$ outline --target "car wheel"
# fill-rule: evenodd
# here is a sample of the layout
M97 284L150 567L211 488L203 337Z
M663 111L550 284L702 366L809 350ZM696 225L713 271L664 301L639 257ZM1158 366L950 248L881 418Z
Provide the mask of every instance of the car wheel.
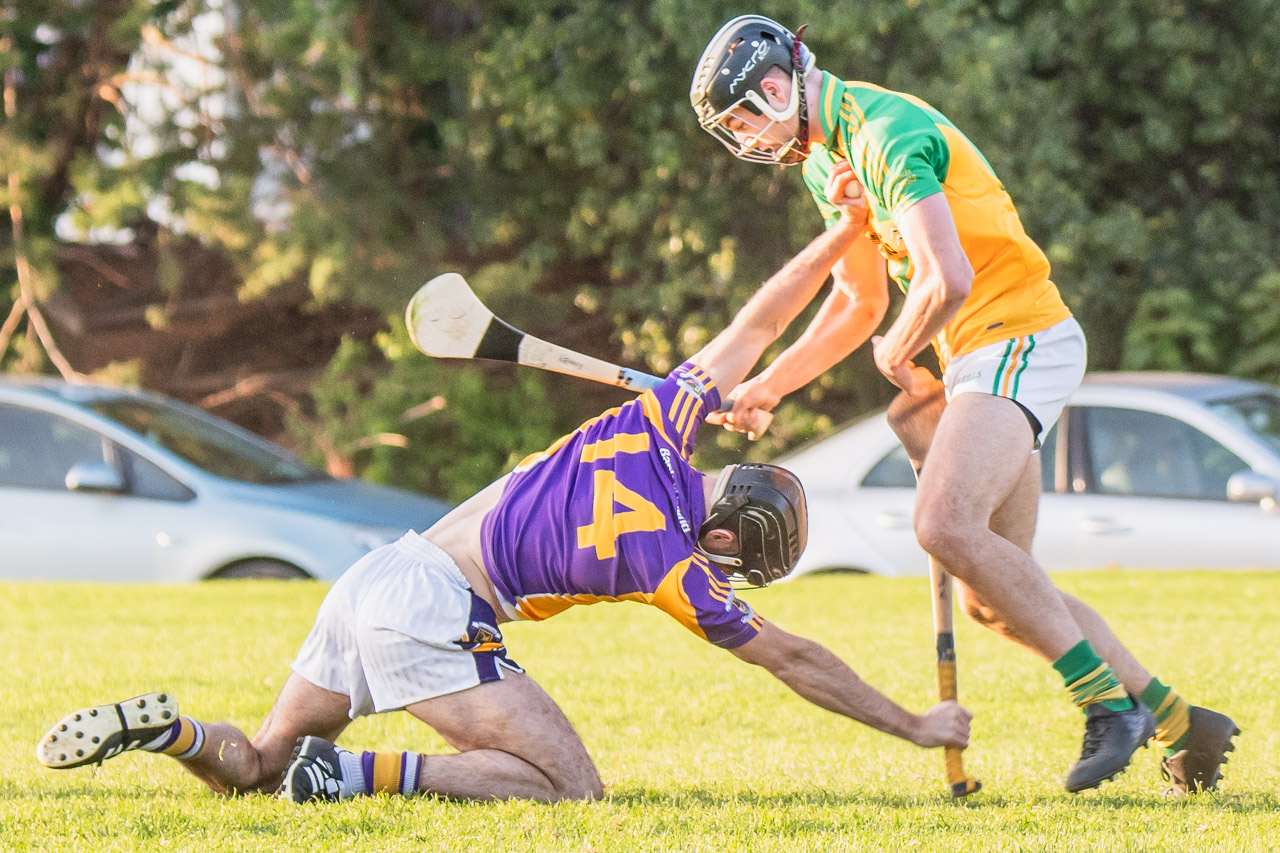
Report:
M225 567L211 574L209 579L268 579L291 580L308 579L309 575L300 568L287 563L271 559L251 559Z

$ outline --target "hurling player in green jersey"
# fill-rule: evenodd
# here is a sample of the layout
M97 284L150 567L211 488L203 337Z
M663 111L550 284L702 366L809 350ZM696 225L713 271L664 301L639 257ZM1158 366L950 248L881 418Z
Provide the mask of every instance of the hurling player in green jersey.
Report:
M956 579L961 606L971 618L1050 661L1086 718L1084 746L1065 783L1069 791L1093 788L1125 769L1133 752L1153 736L1166 751L1163 765L1179 793L1214 787L1236 728L1228 717L1190 704L1144 669L1090 606L1059 591L1030 554L1040 490L1040 462L1033 455L1084 375L1085 337L1051 281L1046 256L1025 232L1006 189L975 145L938 110L918 98L827 73L797 35L769 18L745 14L726 23L708 44L696 68L690 98L701 125L741 159L782 166L803 163L805 181L829 226L842 198L866 193L869 211L863 232L833 268L835 286L803 335L767 368L729 394L734 410L718 419L733 430L760 433L762 414L871 339L875 363L884 375L908 394L923 394L932 378L912 361L931 342L939 355L948 402L919 479L915 530L923 548ZM870 338L887 313L889 278L907 295L900 313L881 338Z

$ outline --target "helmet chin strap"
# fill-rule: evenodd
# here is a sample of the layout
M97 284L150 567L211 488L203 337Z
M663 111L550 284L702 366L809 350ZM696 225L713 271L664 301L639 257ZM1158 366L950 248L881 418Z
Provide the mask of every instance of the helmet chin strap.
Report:
M798 129L796 149L803 159L808 155L810 147L809 122L807 103L807 94L805 90L804 67L801 58L801 38L807 25L801 25L796 31L791 50L793 67L796 83L799 87L798 120Z

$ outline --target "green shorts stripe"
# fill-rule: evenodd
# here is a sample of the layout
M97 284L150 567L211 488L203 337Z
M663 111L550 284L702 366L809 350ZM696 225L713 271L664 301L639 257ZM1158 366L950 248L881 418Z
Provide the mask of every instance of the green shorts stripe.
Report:
M999 391L1000 383L1014 343L1014 339L1010 339L1007 343L1002 359L996 373L992 391L993 396L999 396Z
M1036 344L1034 334L1028 337L1029 344L1022 356L1022 363L1014 375L1013 388L1012 387L1011 399L1016 400L1020 378L1028 365L1029 361L1029 356L1034 349Z

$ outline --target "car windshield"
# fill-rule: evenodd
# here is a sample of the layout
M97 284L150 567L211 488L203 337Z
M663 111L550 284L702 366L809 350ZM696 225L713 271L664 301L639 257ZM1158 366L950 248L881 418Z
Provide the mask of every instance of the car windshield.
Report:
M1208 402L1208 407L1216 414L1242 426L1250 431L1276 452L1280 452L1280 392L1259 392L1248 396Z
M327 478L326 474L309 467L291 454L221 424L217 420L150 400L117 398L90 402L90 408L135 433L151 444L164 449L212 474L229 479L258 484L282 484Z

